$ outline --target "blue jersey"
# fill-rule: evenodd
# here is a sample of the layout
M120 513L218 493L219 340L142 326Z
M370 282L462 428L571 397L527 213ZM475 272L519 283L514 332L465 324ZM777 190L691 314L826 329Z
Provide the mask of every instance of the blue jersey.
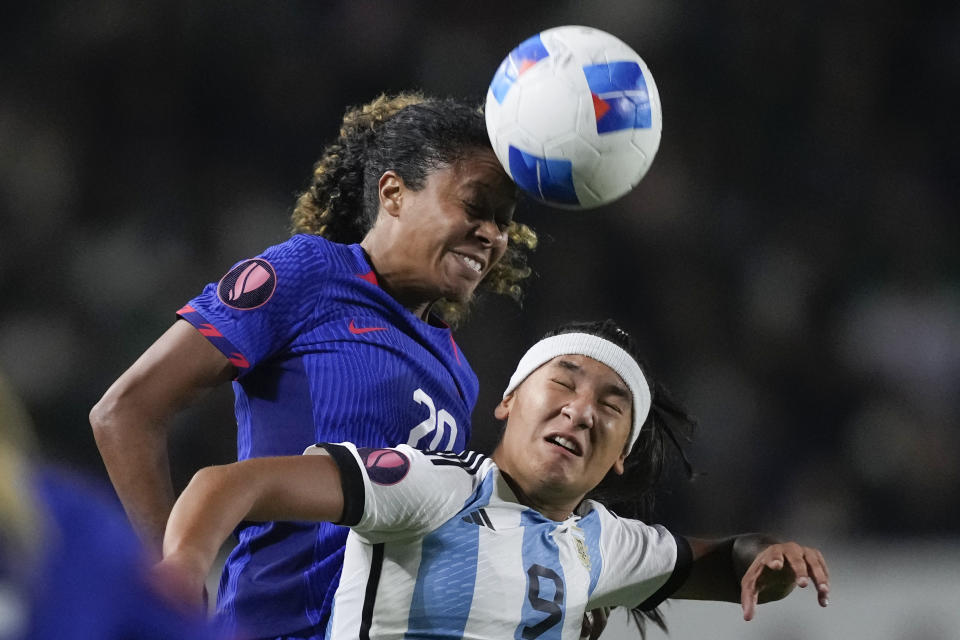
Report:
M119 507L108 499L108 495L79 477L51 469L41 469L34 474L29 489L44 523L37 533L40 538L38 555L22 554L0 563L0 605L6 605L0 617L6 624L0 624L0 636L12 639L61 638L75 640L212 640L215 636L199 616L189 619L153 591L148 574L149 565L135 536ZM14 601L24 608L20 630L10 630L9 620L17 620L16 607L11 609L2 566L15 564L29 568L28 585L12 591L24 597Z
M478 380L454 341L450 329L422 321L381 289L361 246L336 244L317 236L298 235L255 258L239 262L218 283L212 283L177 313L203 333L239 370L234 385L238 431L238 458L298 454L317 441L349 441L372 447L408 444L417 448L462 451L469 438L470 417L478 392ZM321 636L339 578L347 530L328 523L274 523L244 524L238 531L239 543L227 561L221 583L217 610L226 628L259 637L295 634L310 638L312 628Z

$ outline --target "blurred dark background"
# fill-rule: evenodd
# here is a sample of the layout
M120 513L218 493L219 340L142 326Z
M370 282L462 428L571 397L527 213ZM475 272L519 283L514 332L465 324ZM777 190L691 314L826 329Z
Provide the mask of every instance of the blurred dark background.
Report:
M87 412L113 380L175 320L174 311L234 263L288 237L288 215L324 143L334 137L344 108L385 92L414 88L481 101L498 62L521 40L547 27L581 23L609 31L637 49L654 73L664 105L663 143L651 170L636 190L614 205L588 212L556 211L524 202L517 214L542 236L524 305L485 298L457 334L484 388L474 418L474 446L489 451L498 434L491 410L524 347L562 320L614 317L640 340L651 368L702 421L690 456L703 475L691 486L673 479L660 499L660 515L683 531L720 533L758 528L848 539L864 536L956 536L960 531L960 231L957 220L960 171L960 4L944 2L552 2L155 2L20 2L5 8L0 33L0 367L27 401L48 459L106 478L87 423ZM235 429L228 387L179 417L172 438L176 481L181 487L200 465L233 460Z

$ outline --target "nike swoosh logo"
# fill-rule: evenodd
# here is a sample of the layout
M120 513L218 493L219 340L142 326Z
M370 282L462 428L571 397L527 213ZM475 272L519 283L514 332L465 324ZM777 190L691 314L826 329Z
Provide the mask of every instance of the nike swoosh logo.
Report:
M387 330L387 327L363 327L359 328L354 325L354 321L351 319L348 329L350 333L356 335L363 334L376 331L382 331Z

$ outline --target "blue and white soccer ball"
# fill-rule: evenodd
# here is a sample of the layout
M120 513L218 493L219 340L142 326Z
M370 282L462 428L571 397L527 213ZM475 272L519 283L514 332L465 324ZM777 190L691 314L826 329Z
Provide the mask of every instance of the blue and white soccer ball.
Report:
M662 130L662 114L659 94L649 68L636 52L611 34L590 27L564 26L543 31L519 44L500 65L489 87L485 109L486 123L492 146L507 172L523 190L537 200L553 206L574 209L588 209L614 201L634 188L647 172L658 149Z

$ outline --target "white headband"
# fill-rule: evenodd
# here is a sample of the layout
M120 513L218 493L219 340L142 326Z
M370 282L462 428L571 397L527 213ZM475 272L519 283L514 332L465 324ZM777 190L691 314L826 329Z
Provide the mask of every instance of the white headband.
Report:
M633 405L633 421L629 438L628 451L632 449L639 435L641 427L646 420L651 404L651 396L648 384L637 361L627 352L616 344L593 334L581 333L565 333L546 338L533 345L521 359L503 394L504 399L511 393L535 370L557 356L574 354L588 356L608 366L621 377L631 392Z

